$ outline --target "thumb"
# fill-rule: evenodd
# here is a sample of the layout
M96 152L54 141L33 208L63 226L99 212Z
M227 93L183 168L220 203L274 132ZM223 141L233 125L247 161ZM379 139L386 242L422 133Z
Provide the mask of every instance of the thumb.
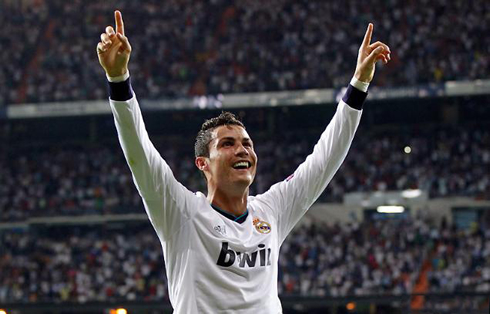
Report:
M108 53L106 58L107 58L108 62L110 60L115 60L117 56L117 52L118 52L122 45L120 42L111 47L111 48Z
M117 33L117 36L120 40L122 44L122 49L125 51L131 51L131 47L129 43L128 38L120 33Z
M110 52L110 56L113 60L115 58L118 53L119 49L124 45L122 44L124 43L120 42L118 43L114 46L111 48Z
M376 61L378 56L383 52L384 48L384 47L381 46L375 49L370 53L366 59L366 62L373 63L373 65Z

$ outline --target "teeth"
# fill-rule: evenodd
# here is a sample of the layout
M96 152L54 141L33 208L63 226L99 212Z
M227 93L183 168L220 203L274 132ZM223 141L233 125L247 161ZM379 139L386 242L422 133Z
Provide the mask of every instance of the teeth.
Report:
M245 161L241 161L243 162L238 162L233 165L234 168L240 167L244 166L242 167L247 167L248 169L249 163Z

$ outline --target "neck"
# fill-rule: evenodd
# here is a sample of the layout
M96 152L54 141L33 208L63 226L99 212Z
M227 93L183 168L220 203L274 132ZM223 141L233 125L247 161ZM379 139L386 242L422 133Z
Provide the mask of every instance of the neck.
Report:
M235 216L239 216L245 213L247 209L248 187L243 193L235 194L226 193L220 189L209 190L207 198L210 204L216 206L220 209L229 213Z

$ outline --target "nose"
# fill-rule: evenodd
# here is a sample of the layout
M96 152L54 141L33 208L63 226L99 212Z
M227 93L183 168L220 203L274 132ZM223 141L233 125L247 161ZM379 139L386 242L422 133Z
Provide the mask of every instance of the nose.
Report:
M235 155L238 156L248 156L250 154L243 144L239 143L235 152Z

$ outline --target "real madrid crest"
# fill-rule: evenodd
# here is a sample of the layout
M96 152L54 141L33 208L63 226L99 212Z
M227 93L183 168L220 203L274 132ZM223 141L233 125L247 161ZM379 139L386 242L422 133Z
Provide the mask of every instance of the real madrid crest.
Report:
M255 217L253 220L253 223L255 227L258 232L263 234L267 234L271 232L271 226L268 222L258 219L260 218Z

